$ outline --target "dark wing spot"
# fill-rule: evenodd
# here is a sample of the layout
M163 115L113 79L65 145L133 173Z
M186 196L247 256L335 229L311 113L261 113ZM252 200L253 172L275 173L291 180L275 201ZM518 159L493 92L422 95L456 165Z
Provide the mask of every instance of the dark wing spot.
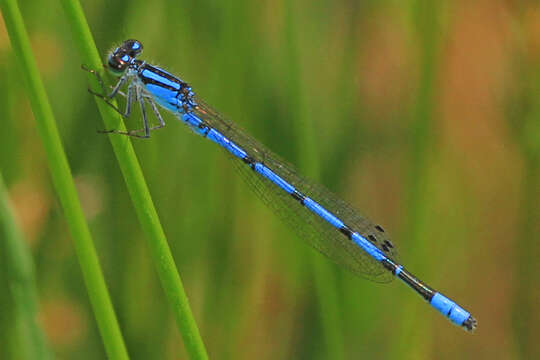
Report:
M384 243L387 247L391 248L395 248L394 247L391 241L387 240L385 240Z
M384 230L380 225L376 225L375 227L378 231L383 232L384 232Z
M384 244L381 246L384 252L389 252L389 249L386 244Z
M368 234L368 238L371 242L376 243L377 241L378 240L374 237L376 236L374 236L370 234L369 236Z

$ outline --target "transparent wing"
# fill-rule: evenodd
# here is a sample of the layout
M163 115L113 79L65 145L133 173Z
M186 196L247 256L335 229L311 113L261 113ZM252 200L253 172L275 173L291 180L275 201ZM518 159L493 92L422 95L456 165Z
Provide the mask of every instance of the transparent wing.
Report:
M327 222L308 210L292 197L270 181L260 175L244 163L235 158L235 166L242 177L250 187L262 200L269 207L302 238L308 241L310 245L339 265L360 276L376 282L389 282L393 280L393 275L378 262L373 259L358 246ZM198 109L194 111L201 119L241 147L245 151L256 160L264 164L306 196L311 198L336 216L351 228L369 240L390 258L397 261L397 251L382 228L366 218L360 215L346 203L325 188L298 175L292 166L288 164L244 132L231 122L225 119L205 103L197 99Z

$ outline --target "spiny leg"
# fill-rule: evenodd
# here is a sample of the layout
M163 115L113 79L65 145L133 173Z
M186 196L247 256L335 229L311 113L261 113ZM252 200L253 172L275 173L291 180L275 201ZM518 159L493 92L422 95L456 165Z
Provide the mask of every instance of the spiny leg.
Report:
M82 64L81 65L81 69L95 76L99 84L102 89L104 95L106 92L106 87L100 75L96 70L88 68L86 65Z
M126 108L125 112L123 116L126 117L126 118L130 116L134 94L135 95L137 94L133 92L133 88L137 85L134 85L132 82L128 87L128 91L127 96L123 95L126 97ZM121 93L121 91L116 91L119 93Z
M136 96L139 102L141 109L143 123L145 135L143 136L138 136L140 137L149 138L150 136L150 132L149 125L147 117L146 112L144 101L144 97L142 95L140 87L136 87ZM134 134L141 131L142 130L137 130L133 131L130 131L130 133Z
M144 101L138 87L132 83L128 86L128 92L126 96L120 89L127 80L126 76L122 76L115 86L113 88L110 94L106 95L97 93L89 89L88 89L90 93L104 100L104 102L110 106L121 115L125 118L129 118L132 107L132 103L134 100L134 95L139 101L143 117L143 121L145 125L145 129L135 130L124 132L116 130L99 130L98 133L113 133L137 137L142 138L146 138L150 137L147 119L145 110ZM125 111L123 112L116 106L111 103L110 99L114 98L118 93L127 99ZM95 75L105 94L105 85L99 73L82 65L83 70L87 71ZM135 133L145 130L145 136L138 135ZM159 128L164 126L163 120L160 117L160 122L163 126L156 127ZM155 107L155 106L152 102L152 106ZM135 87L135 93L133 90Z
M148 122L144 101L144 96L141 91L139 87L132 83L128 88L128 95L127 93L128 104L126 108L126 114L129 115L131 110L131 104L133 100L138 101L140 106L143 120L144 129L140 129L132 130L126 132L117 130L112 130L100 131L100 133L111 133L124 135L131 136L139 138L150 138L150 128ZM141 132L144 131L146 135L138 135L137 133ZM132 97L135 96L135 99Z
M124 113L115 105L110 102L111 99L115 97L117 93L121 93L120 89L124 84L127 80L126 75L122 76L113 88L110 94L106 95L106 87L102 78L98 72L92 69L87 68L85 65L81 65L82 69L94 75L99 83L103 93L98 93L88 88L89 93L104 100L104 102L112 108L118 113L124 117L126 117Z
M132 105L133 101L140 98L138 94L139 94L138 87L132 82L128 87L128 91L127 95L120 91L116 91L127 99L125 112L120 114L125 118L129 117L131 113ZM134 134L141 130L134 130L126 132L115 130L102 130L97 133L114 133L132 136L138 137L142 137L146 138L150 136L138 136ZM143 121L146 121L146 116L143 102L139 101L143 115ZM136 97L136 99L133 98Z
M122 76L115 86L112 91L109 95L105 95L97 93L88 88L88 90L91 94L100 98L104 100L104 102L112 108L118 113L124 117L126 117L125 113L120 110L118 106L114 105L110 100L118 93L121 86L123 86L126 81L127 80L125 76ZM129 88L128 91L128 102L127 107L129 107Z
M140 104L143 118L143 122L144 128L142 129L132 130L127 133L127 135L143 138L147 138L150 137L150 132L164 127L166 124L163 119L161 114L155 102L151 96L142 92L137 86L136 88L137 98ZM159 125L154 126L150 127L149 124L145 109L144 100L148 102L152 108L152 110L159 122ZM144 136L135 134L142 131L146 132ZM130 96L129 93L128 91L128 96ZM120 133L119 131L115 133Z
M142 138L150 138L150 131L162 128L166 125L152 97L142 92L140 88L133 83L129 84L127 95L120 90L127 80L125 75L121 77L114 87L111 86L112 90L110 94L106 95L106 87L102 78L98 72L92 69L87 68L85 65L81 65L82 69L94 75L98 81L103 92L102 94L95 92L90 89L87 90L95 96L100 98L117 112L125 118L129 118L132 108L132 104L134 100L138 101L141 108L144 128L142 129L131 130L126 132L115 130L107 130L97 131L100 133L113 133ZM146 99L150 104L154 113L159 121L159 125L150 127L146 114L144 99ZM119 94L127 99L125 111L123 112L116 106L109 101L118 94ZM144 131L146 135L138 135L137 133L141 132Z
M113 88L110 94L106 95L106 87L104 82L101 76L96 70L88 68L83 64L80 68L94 75L98 81L103 92L102 94L97 93L91 90L89 90L89 91L97 96L102 97L106 97L110 99L114 98L120 89L127 79L126 75L124 74L119 80Z
M156 126L150 128L151 132L153 130L156 130L162 128L166 125L161 115L157 106L151 96L144 96L150 104L154 113L158 120L160 124Z

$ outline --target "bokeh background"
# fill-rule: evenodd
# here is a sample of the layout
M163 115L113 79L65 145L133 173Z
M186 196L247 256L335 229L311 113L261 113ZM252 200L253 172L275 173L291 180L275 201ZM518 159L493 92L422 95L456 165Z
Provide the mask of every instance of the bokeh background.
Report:
M145 141L133 141L211 359L531 359L540 357L540 241L540 5L533 1L306 1L97 0L82 3L102 55L126 38L138 38L146 46L142 58L161 65L188 81L200 96L307 175L318 180L386 228L399 248L401 261L420 278L468 308L480 323L473 336L450 324L401 283L380 285L355 277L314 252L273 216L242 182L230 160L217 147L192 134L172 116L165 115L168 126ZM152 264L145 240L107 137L96 133L103 125L79 64L86 62L79 57L58 1L24 0L20 4L105 275L130 355L134 359L180 359L188 357ZM58 359L100 359L105 355L64 218L53 188L42 147L5 28L0 23L0 167L35 262L42 326ZM19 359L13 334L13 308L0 246L0 359ZM127 126L140 128L140 116L136 113Z

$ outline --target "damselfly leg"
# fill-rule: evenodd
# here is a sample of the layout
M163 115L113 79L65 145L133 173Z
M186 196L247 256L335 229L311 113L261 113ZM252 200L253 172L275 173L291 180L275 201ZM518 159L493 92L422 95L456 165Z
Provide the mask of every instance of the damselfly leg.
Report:
M134 100L138 102L141 110L143 125L143 129L136 129L128 131L112 130L100 130L97 132L106 134L112 133L130 136L140 138L149 138L151 131L162 128L166 125L160 113L156 104L151 95L146 94L143 89L134 82L129 80L125 73L114 86L110 86L111 92L107 95L107 88L102 78L98 72L81 64L82 69L94 75L101 87L103 93L99 93L89 89L88 90L91 94L101 99L124 118L129 118ZM146 112L145 101L149 103L155 116L159 120L159 125L154 126L150 126ZM118 94L126 98L126 104L124 112L116 105L111 102ZM129 81L127 95L120 90ZM145 135L139 135L142 131Z

